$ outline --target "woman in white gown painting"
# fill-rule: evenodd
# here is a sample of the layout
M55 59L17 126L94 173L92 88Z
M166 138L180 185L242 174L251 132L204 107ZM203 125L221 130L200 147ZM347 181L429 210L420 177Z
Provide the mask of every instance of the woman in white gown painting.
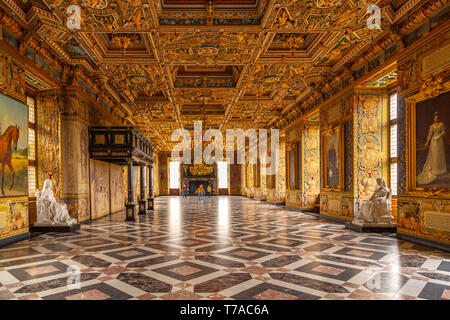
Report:
M444 138L445 132L445 126L443 122L439 121L439 114L437 111L434 115L434 123L430 126L426 144L425 145L428 149L428 153L426 162L421 173L417 177L417 185L427 185L433 182L440 176L447 174L447 166L446 159Z

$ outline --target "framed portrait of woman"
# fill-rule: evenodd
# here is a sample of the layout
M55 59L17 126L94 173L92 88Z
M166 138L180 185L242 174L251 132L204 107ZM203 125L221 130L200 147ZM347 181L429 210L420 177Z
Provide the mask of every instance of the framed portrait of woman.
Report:
M344 171L343 160L344 155L343 148L343 126L339 126L335 128L323 133L322 138L322 163L323 189L330 191L341 191L343 188L343 169Z
M450 190L450 114L449 110L450 98L450 90L435 97L425 97L420 94L407 100L408 111L409 143L409 186L411 190L435 189Z

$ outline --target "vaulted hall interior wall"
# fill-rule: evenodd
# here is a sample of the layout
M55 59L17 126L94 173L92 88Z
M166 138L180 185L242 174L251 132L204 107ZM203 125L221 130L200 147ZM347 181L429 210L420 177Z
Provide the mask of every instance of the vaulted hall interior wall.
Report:
M22 154L13 151L11 163L13 168L16 172L15 187L11 190L9 181L12 181L12 174L7 166L5 169L5 183L3 188L5 193L0 196L0 247L12 242L21 240L29 237L29 214L28 181L22 181L20 188L16 188L19 184L19 179L21 179L21 172L25 170L25 177L27 176L28 158L28 150ZM20 142L27 143L28 119L28 108L26 105L24 70L19 61L13 59L0 50L0 92L1 96L0 115L1 119L6 120L8 127L2 127L0 135L2 135L8 130L10 125L18 128Z
M433 123L434 112L439 112L438 121L443 122L447 134L443 137L446 153L447 171L450 171L450 115L448 103L449 99L450 83L449 72L450 58L448 53L450 49L450 30L443 33L436 33L431 37L423 39L415 49L398 61L400 91L398 97L398 174L399 178L398 187L398 223L397 232L399 238L421 242L431 242L435 245L449 247L450 243L450 179L447 173L426 184L420 184L418 177L422 172L430 149L425 146L430 127Z
M389 147L388 134L388 118L387 93L386 89L370 89L356 88L326 104L321 109L320 121L321 125L321 167L322 177L320 201L320 213L338 220L351 221L357 216L362 203L370 198L377 185L376 178L384 178L389 185L388 164Z
M288 142L288 146L286 156L286 177L287 182L286 201L286 205L288 206L306 210L314 210L319 205L320 187L320 128L319 121L303 120L293 124L286 129L286 134ZM307 119L317 118L317 115L307 117Z

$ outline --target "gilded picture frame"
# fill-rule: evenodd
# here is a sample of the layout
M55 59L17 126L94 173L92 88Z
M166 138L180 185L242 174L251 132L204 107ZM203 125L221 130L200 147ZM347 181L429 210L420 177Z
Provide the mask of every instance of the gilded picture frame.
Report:
M322 191L344 191L344 131L343 133L344 128L342 124L339 125L325 131L321 135L321 157L322 155L321 170L323 179L322 180ZM337 140L338 144L337 149L336 162L338 166L338 184L329 184L327 171L328 167L327 139L332 136L338 134Z
M407 175L406 179L407 185L407 193L410 195L423 195L424 193L428 196L450 196L450 188L436 187L423 187L417 186L417 150L416 146L417 140L416 126L417 127L416 109L417 104L423 101L437 97L438 95L446 93L450 91L450 82L446 82L442 87L438 94L437 93L432 95L427 94L422 90L418 93L405 99L406 109L406 126L407 140L406 138L407 145L406 149L407 155Z

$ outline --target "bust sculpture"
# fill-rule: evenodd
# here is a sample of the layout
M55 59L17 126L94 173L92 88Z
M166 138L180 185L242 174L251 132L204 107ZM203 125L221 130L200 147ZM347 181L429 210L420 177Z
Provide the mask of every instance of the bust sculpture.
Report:
M387 188L385 180L382 178L378 178L377 181L378 186L369 200L363 203L359 212L356 222L368 223L387 223L389 224L393 222L392 209L392 195L391 190Z
M37 220L38 224L61 224L72 225L77 223L76 219L70 217L66 204L58 203L55 198L52 189L52 183L50 179L44 180L44 186L42 192L36 189L37 215Z

